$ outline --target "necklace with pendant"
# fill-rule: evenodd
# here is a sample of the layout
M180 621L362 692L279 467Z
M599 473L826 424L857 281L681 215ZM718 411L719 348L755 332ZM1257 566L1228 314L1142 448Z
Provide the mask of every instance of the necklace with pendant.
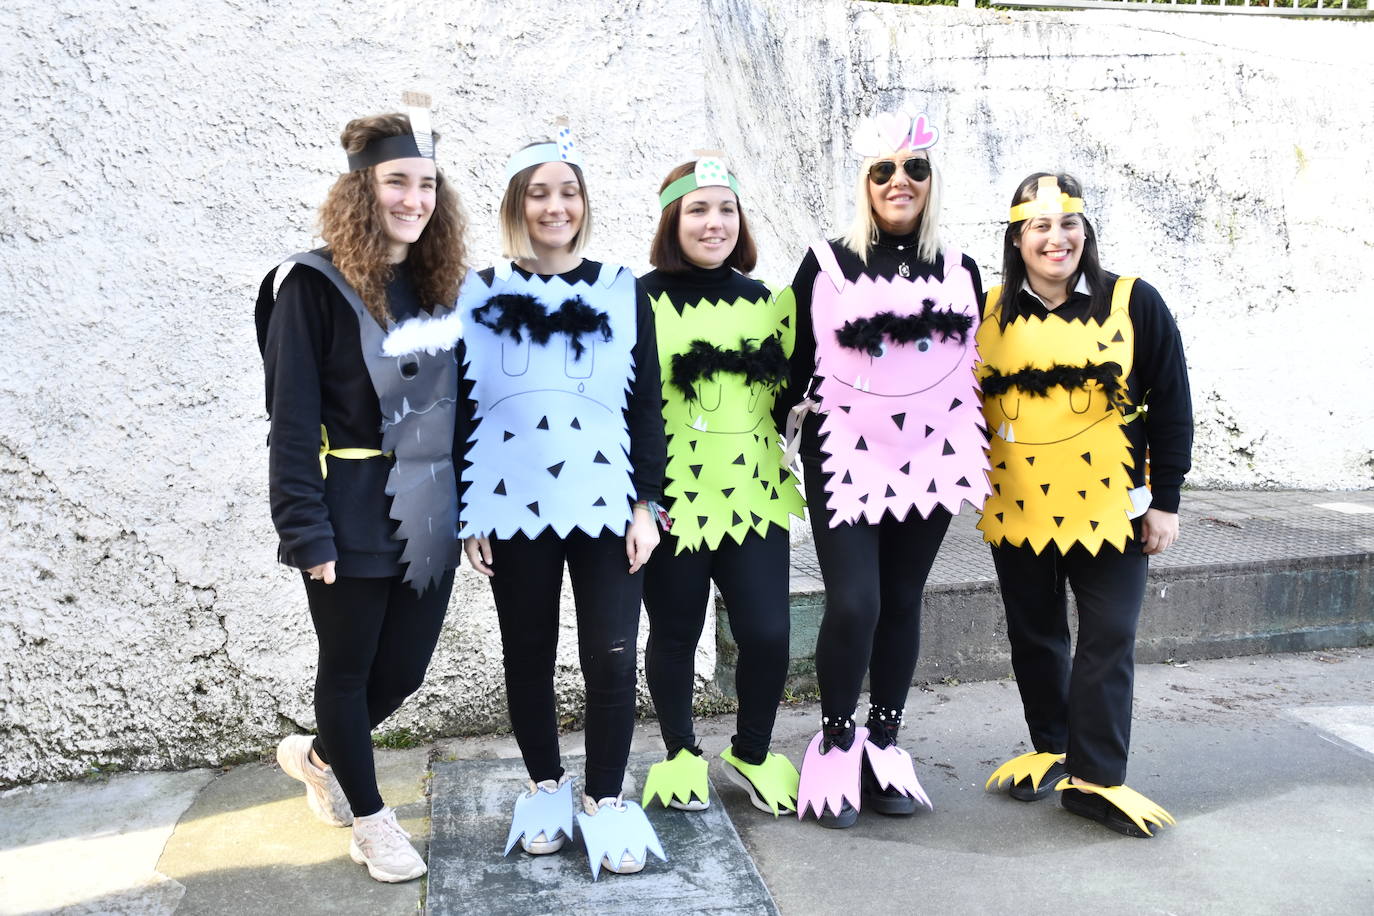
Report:
M903 259L898 267L898 273L904 278L910 278L910 269L904 255ZM900 244L896 246L899 252L904 252L906 246Z

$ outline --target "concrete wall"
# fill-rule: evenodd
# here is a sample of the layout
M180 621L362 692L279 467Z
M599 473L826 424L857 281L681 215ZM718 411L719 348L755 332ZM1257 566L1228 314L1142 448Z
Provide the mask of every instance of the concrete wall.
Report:
M925 104L944 131L948 233L994 274L1000 216L1016 180L1034 167L1063 165L1084 177L1109 266L1149 277L1176 310L1189 347L1199 419L1198 484L1340 488L1374 484L1368 398L1343 394L1368 383L1367 352L1374 196L1366 165L1374 128L1360 94L1374 81L1361 24L1138 14L1000 13L839 2L733 0L555 3L548 0L416 0L404 3L149 2L124 4L13 2L0 12L0 52L10 99L0 110L6 180L0 191L0 491L0 784L74 775L94 766L172 767L255 752L297 723L309 725L314 641L294 575L276 565L266 502L263 408L250 308L259 278L285 253L312 246L313 212L341 163L336 132L350 116L391 107L403 88L428 87L435 93L441 165L465 198L480 261L495 252L494 213L504 155L569 114L588 153L597 231L591 254L644 269L659 177L698 146L724 145L736 157L767 280L786 282L806 240L847 217L847 132L858 113L911 96ZM486 585L463 571L428 685L393 720L398 727L451 732L495 728L505 720L498 643ZM561 658L559 692L575 713L579 682L570 631ZM710 671L710 635L699 661Z

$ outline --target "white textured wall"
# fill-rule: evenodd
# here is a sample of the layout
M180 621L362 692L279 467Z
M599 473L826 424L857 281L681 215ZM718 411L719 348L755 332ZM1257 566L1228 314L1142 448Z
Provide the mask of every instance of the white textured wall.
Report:
M1363 93L1374 81L1361 24L1279 22L1200 16L964 12L842 2L457 0L396 3L168 2L120 4L12 0L0 14L0 52L6 82L0 197L0 489L0 783L73 775L98 762L151 768L220 760L263 748L293 722L309 723L314 644L299 584L276 563L267 507L261 379L250 314L258 279L281 255L312 245L313 211L338 168L337 131L350 116L391 107L402 89L427 85L435 94L441 165L466 199L479 260L495 252L494 211L504 156L567 113L588 153L597 231L591 254L644 269L659 177L696 146L724 144L735 156L762 251L761 278L786 282L806 241L847 214L846 135L857 113L913 95L942 125L949 234L994 274L1001 215L1016 180L1041 165L1068 167L1086 180L1108 267L1142 274L1160 287L1178 315L1189 347L1199 419L1198 482L1234 486L1370 487L1370 399L1329 393L1366 390L1374 193L1366 165L1374 134ZM463 570L428 685L395 719L397 725L440 731L484 730L504 722L498 641L486 585ZM559 689L575 709L579 680L569 631Z

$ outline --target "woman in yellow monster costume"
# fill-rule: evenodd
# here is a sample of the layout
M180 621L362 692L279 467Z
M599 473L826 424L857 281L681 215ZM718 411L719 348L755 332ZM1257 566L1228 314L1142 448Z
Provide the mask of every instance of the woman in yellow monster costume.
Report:
M1012 797L1031 802L1060 789L1063 807L1126 835L1148 838L1151 827L1174 822L1164 809L1124 785L1130 735L1135 637L1150 556L1166 550L1178 537L1180 487L1190 466L1192 415L1186 365L1177 326L1157 291L1142 280L1112 275L1100 267L1094 230L1085 215L1080 183L1067 174L1034 173L1021 182L1013 199L1004 244L1004 286L990 289L977 338L993 487L979 525L992 549L1004 602L1013 663L1034 751L1006 762L992 774L987 785L1010 783ZM1074 590L1079 618L1077 647L1071 658L1066 583Z

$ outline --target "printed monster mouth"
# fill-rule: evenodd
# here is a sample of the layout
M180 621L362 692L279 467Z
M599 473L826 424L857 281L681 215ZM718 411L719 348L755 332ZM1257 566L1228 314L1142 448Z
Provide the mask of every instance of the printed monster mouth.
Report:
M955 361L945 373L930 384L922 388L898 393L876 392L871 389L872 379L871 375L866 379L860 374L855 376L854 381L849 381L837 376L831 376L837 382L858 391L877 397L900 398L922 393L930 390L940 385L947 379L959 368L961 361Z
M535 394L551 394L566 395L588 401L600 407L610 413L615 413L613 409L600 401L587 395L574 391L557 388L540 388L514 392L498 399L485 408L483 414L490 414L499 405L514 398Z
M1068 441L1076 438L1113 415L1116 411L1110 410L1068 436L1053 440L1039 441L1035 442L1017 439L1015 435L1014 421L1002 421L993 435L1011 444L1030 446L1039 446L1052 445Z
M698 414L694 422L690 424L684 424L684 426L697 432L718 435L745 435L753 433L762 422L762 416L757 417L754 425L746 429L736 430L723 430L710 428L709 422L703 414Z

